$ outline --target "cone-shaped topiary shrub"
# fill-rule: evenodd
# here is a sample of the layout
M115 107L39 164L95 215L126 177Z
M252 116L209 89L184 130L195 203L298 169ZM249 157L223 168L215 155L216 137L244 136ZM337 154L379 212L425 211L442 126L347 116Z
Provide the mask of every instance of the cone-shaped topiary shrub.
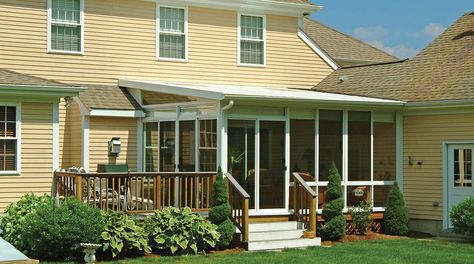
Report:
M333 162L330 169L329 174L329 179L327 190L325 193L325 202L322 213L325 223L320 229L320 233L323 240L337 240L341 238L345 235L345 231L346 221L342 211L344 207L344 202L342 194L341 177L334 162Z
M397 235L406 235L408 232L408 211L404 199L403 195L400 190L396 181L389 194L387 205L385 210L384 219L384 230L386 234Z
M214 224L218 226L218 231L221 235L219 240L217 244L218 248L227 248L231 243L235 232L235 228L230 219L231 212L231 208L228 199L228 195L227 182L223 175L221 167L218 168L216 183L215 181L213 188L212 201L212 206L209 211L209 220Z

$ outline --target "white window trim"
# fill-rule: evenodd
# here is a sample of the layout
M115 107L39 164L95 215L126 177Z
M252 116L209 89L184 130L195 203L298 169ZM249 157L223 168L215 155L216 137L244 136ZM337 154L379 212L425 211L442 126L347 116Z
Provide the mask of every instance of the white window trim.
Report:
M6 102L4 103L0 102L0 106L12 106L16 107L16 170L12 171L0 171L0 175L15 176L20 175L21 173L21 103L16 103Z
M166 61L183 62L187 62L189 61L188 56L188 48L189 44L188 37L189 37L188 30L188 6L178 6L160 5L157 0L156 5L156 60L159 61ZM184 9L184 26L185 46L185 57L184 59L172 58L160 57L160 9L161 7L170 8L180 9Z
M50 53L64 54L79 55L84 55L84 0L79 0L80 2L80 16L81 36L80 51L73 51L55 50L50 47L52 47L51 42L51 37L52 15L52 0L48 0L47 3L47 52ZM69 24L67 23L61 23L64 24ZM73 25L77 25L79 24L75 24Z
M267 32L266 27L267 27L266 20L266 15L259 14L255 14L243 13L238 12L237 17L237 48L238 46L237 53L237 65L239 66L254 67L259 67L261 68L266 67L266 53L267 47L266 49L267 40L266 36ZM263 41L262 39L263 45L263 64L254 64L242 63L241 60L241 16L249 16L262 17L263 19ZM251 41L257 41L253 39L252 39Z

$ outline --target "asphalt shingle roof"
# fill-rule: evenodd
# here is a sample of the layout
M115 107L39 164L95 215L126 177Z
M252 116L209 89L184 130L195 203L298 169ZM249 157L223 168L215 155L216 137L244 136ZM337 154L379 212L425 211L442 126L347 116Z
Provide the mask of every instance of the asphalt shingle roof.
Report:
M387 62L397 60L399 59L385 52L370 45L336 30L321 23L309 18L305 18L303 28L304 32L316 42L320 48L321 48L332 58L337 61L340 60L360 61L367 62Z
M363 96L409 101L430 101L474 99L474 12L464 15L416 56L411 60L399 62L364 66L358 66L343 68L334 72L313 88L313 90ZM346 81L340 81L342 76L345 76Z
M140 106L126 88L119 87L115 85L92 85L88 84L86 85L80 85L87 88L87 90L79 95L80 101L90 110L94 109L117 110L141 110Z
M42 78L38 77L9 70L4 69L0 69L0 84L5 85L22 85L45 86L70 87L70 85L63 83Z

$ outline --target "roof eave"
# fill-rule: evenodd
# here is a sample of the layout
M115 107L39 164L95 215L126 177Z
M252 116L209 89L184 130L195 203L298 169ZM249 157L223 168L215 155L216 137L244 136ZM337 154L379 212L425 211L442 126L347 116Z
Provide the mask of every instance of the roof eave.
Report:
M47 96L63 97L68 96L76 96L87 89L83 87L61 86L53 86L31 85L24 85L4 84L0 84L0 94L5 95L24 95Z

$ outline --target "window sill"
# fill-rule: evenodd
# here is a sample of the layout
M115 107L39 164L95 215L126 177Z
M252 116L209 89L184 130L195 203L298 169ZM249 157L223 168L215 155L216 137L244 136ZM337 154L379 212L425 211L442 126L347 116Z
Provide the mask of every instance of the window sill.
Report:
M189 62L187 58L185 59L181 59L167 58L163 58L159 57L155 59L157 60L155 61L159 61L174 62L178 62L185 63Z
M252 64L238 63L238 66L241 67L259 68L266 68L266 64Z
M83 56L84 54L84 52L82 51L78 52L70 51L51 50L50 50L46 53L51 54L55 54L70 55Z
M18 171L0 171L0 176L19 176L22 174Z

